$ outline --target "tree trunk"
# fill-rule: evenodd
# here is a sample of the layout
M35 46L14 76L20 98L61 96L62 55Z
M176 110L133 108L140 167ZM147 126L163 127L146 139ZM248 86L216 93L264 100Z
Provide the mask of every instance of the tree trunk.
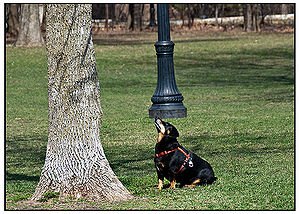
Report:
M250 31L250 30L252 26L252 22L251 24L252 19L250 18L251 14L251 8L250 4L245 4L243 5L244 17L244 30L246 31Z
M142 31L142 23L143 7L145 5L141 4L134 4L134 26L133 30L137 30Z
M217 25L219 25L218 21L219 15L219 4L215 4L215 17Z
M128 10L127 17L126 29L128 30L132 29L130 30L134 30L134 4L129 4Z
M150 4L150 21L149 26L152 27L156 25L155 20L155 11L154 4Z
M188 27L190 30L192 26L191 17L191 13L190 4L187 4L187 6L188 12L187 10L188 16Z
M16 37L18 35L20 23L19 25L19 12L20 4L9 4L9 8L8 23L8 32L10 35L11 36Z
M21 11L20 28L18 36L18 38L15 45L18 46L42 46L44 43L41 33L40 21L39 16L39 5L37 4L22 4L21 7Z
M115 10L116 22L123 22L124 20L124 23L127 19L129 4L115 4Z
M259 9L259 4L253 4L252 14L253 20L253 28L255 32L259 32L260 30L260 20L259 13L260 7Z
M260 25L259 12L259 8L258 4L245 4L243 5L244 9L244 27L245 31L249 32L254 31L256 31L254 32L260 31Z
M46 6L46 17L47 21L46 32L46 41L48 72L48 93L49 115L49 127L48 142L45 163L35 192L31 200L37 200L41 198L44 193L48 191L59 192L61 197L70 196L77 199L81 198L90 199L97 201L108 201L113 202L127 200L133 198L118 179L112 170L105 156L100 140L100 127L102 115L102 110L100 104L100 92L98 76L96 71L95 54L92 39L92 27L91 22L92 12L92 8L91 4L55 4Z
M281 4L281 13L284 14L288 14L288 4Z
M108 26L109 12L108 4L105 4L105 18L106 16L105 23L105 27L108 32Z
M183 4L181 4L181 11L179 12L181 12L182 26L181 26L183 29L184 25L184 19L185 5Z

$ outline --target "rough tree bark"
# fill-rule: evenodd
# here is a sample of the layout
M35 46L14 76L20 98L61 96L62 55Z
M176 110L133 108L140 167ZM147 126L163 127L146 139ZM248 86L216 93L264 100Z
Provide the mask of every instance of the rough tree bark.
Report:
M44 193L48 191L59 192L61 197L70 196L74 198L81 198L90 199L98 201L109 201L111 202L127 200L133 198L118 179L112 170L105 156L100 140L100 126L102 115L102 110L100 104L100 92L98 76L96 71L95 56L92 40L92 28L91 24L92 8L90 4L55 4L46 6L46 41L48 72L49 129L47 150L44 167L41 173L40 180L32 197L32 200L37 200L41 198Z
M20 27L17 40L15 45L18 46L41 46L45 43L41 34L41 28L39 16L39 5L37 4L21 4L21 12Z

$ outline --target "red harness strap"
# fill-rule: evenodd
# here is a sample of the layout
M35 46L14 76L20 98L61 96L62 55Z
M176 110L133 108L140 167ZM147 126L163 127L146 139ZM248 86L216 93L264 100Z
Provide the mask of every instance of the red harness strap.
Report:
M156 159L157 158L170 153L175 151L178 150L184 154L186 158L184 161L184 162L179 169L175 174L178 174L184 167L190 158L190 154L186 154L180 147L178 147L174 149L169 151L164 151L160 153L155 155Z
M159 157L167 154L175 151L179 149L179 147L174 149L173 150L161 152L161 153L155 155L156 159L157 158Z

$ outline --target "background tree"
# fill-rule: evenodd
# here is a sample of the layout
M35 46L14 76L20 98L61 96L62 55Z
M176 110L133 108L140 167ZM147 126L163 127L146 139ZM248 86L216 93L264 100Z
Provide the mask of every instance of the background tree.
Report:
M39 16L39 5L37 4L22 4L21 7L21 12L20 27L17 40L15 45L18 46L41 46L45 43L44 42L41 32L41 26Z
M288 4L281 4L281 13L284 14L288 14Z
M127 14L127 16L126 29L131 30L129 29L133 30L134 28L134 4L129 4Z
M32 197L32 200L39 200L45 192L49 191L60 192L61 197L68 196L72 196L76 198L82 198L91 199L99 201L120 201L129 199L133 197L125 188L113 172L105 156L100 140L100 127L102 115L102 110L100 104L100 92L98 76L96 71L95 54L92 39L92 30L91 19L92 13L90 4L57 4L53 5L47 5L46 10L47 25L46 28L46 40L48 75L49 132L48 135L48 143L44 167L41 173L40 180Z
M142 31L142 23L143 19L142 19L144 8L144 4L129 4L127 16L127 20L126 29L131 30L133 31L138 30Z
M105 27L108 32L108 26L109 12L108 4L105 4Z
M142 31L143 23L143 16L144 8L144 4L134 4L134 26L133 30L137 30Z
M187 8L188 22L188 27L190 30L193 24L192 21L193 23L192 19L193 20L191 8L191 4L187 4Z
M253 31L257 32L260 31L260 26L261 20L259 16L259 12L260 8L259 4L243 4L244 10L244 27L245 31L249 32Z
M116 19L115 17L115 22L122 22L126 21L127 17L127 13L129 5L127 4L115 4L115 8L114 12Z
M7 32L11 35L9 36L16 37L18 35L19 29L19 14L20 4L9 4L8 7L9 12L8 13L8 18L7 22L8 26L8 30Z

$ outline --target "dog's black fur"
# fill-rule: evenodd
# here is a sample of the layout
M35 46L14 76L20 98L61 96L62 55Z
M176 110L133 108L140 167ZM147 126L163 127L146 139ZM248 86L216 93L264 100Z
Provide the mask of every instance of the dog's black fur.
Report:
M213 169L208 162L199 157L195 153L189 152L178 143L177 138L179 134L177 130L174 126L169 123L165 122L158 118L155 119L155 124L158 131L158 138L157 143L155 147L155 154L159 154L166 151L173 151L166 154L164 154L158 157L156 156L154 160L159 182L158 183L158 189L163 188L163 183L164 177L171 182L171 188L175 188L176 182L180 184L181 187L186 186L192 187L198 185L211 184L217 179L214 175ZM190 156L188 159L183 153L189 154ZM186 163L182 169L180 170L181 167L186 160ZM183 152L175 148L181 148L184 152Z

